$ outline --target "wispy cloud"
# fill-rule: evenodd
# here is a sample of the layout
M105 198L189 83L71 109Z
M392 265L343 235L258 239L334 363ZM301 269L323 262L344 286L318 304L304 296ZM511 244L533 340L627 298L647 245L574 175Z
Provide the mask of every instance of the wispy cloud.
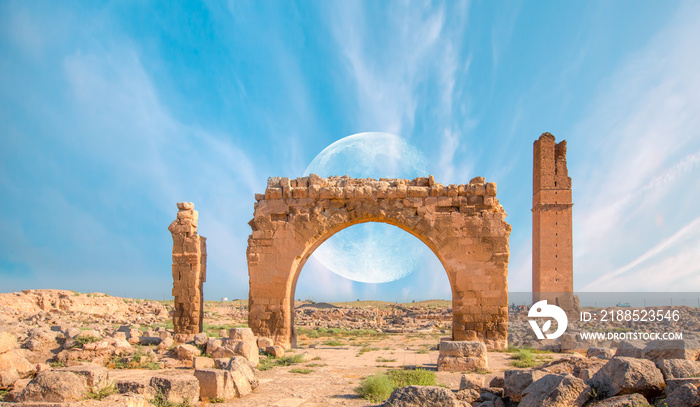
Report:
M694 276L696 281L700 281L700 217L698 217L670 236L629 263L611 272L605 274L583 287L581 291L659 291L664 288L670 291L684 291L694 286L683 283L689 277Z
M687 3L666 29L661 32L642 50L634 54L601 87L600 93L589 116L575 131L572 140L583 149L574 160L586 160L586 164L574 168L575 218L576 281L591 289L609 272L632 279L639 277L629 271L666 247L663 242L675 242L671 236L682 236L698 214L697 205L690 205L700 197L699 177L691 175L697 173L700 150L698 131L700 123L700 79L697 74L700 69L700 54L694 51L700 30L696 22L700 14L700 7ZM620 279L609 279L619 284L611 290L625 290ZM660 291L668 287L663 280L655 288ZM663 270L671 275L684 270ZM692 245L684 245L689 250L696 250ZM685 254L681 253L674 258L681 258ZM657 222L660 217L667 222Z
M393 4L391 10L386 11L386 18L380 25L375 17L358 2L344 2L341 7L334 9L330 26L336 40L354 78L357 92L357 108L359 112L358 125L365 126L362 130L386 131L400 136L412 129L417 104L415 89L425 78L426 63L431 60L431 55L443 29L445 18L445 8L414 7L407 4L403 5Z

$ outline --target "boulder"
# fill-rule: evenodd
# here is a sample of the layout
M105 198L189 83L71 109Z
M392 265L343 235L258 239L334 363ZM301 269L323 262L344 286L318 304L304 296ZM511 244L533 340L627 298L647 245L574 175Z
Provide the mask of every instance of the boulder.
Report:
M231 328L229 331L229 340L234 341L244 341L253 343L257 346L257 342L251 328Z
M160 343L158 345L158 349L162 351L166 351L170 349L174 344L174 341L172 337L167 337L162 339Z
M656 340L648 343L642 352L644 358L652 360L656 362L661 360L670 359L682 359L694 361L698 360L698 356L700 355L700 343L692 340Z
M217 349L223 346L223 339L209 338L206 345L206 353L210 355L213 355Z
M489 387L494 388L503 388L504 386L504 377L499 376L495 376L489 383Z
M580 407L584 405L590 397L590 387L582 380L577 378L570 374L547 374L534 382L525 389L522 393L523 397L517 407L550 407L563 406Z
M269 346L264 349L266 354L267 354L276 358L278 358L284 356L285 352L284 348L282 346L276 345L272 345L274 346Z
M175 357L180 360L187 361L191 361L195 356L199 356L201 353L200 349L193 345L185 344L175 346L174 351Z
M678 388L686 384L691 384L696 387L700 387L700 377L693 377L695 378L672 379L668 379L666 382L665 394L669 395Z
M139 337L139 344L144 346L159 345L162 341L162 339L158 336L143 336Z
M102 400L101 405L113 407L152 407L147 398L140 394L128 393L126 394L113 394L109 396Z
M546 375L548 373L540 370L531 369L527 370L506 370L504 373L504 395L515 402L521 402L523 395L523 391L535 381Z
M171 374L162 374L151 377L150 385L158 392L164 395L167 401L175 403L180 403L186 400L193 404L197 402L199 398L199 382L196 377L188 374L182 374L175 373Z
M194 339L195 346L196 345L203 345L207 344L208 341L207 334L203 332L197 334L195 334Z
M195 356L194 358L193 356L193 368L196 369L210 369L215 368L215 360L207 357L199 357Z
M20 349L14 349L1 354L0 355L0 371L13 370L22 378L27 377L36 372L36 367L26 359L24 351Z
M637 393L633 393L633 394L617 396L610 398L594 402L587 407L651 407L651 406L645 397Z
M692 384L687 383L677 388L666 397L665 402L668 407L696 407L700 406L700 396L698 393L698 388Z
M215 398L227 400L234 397L237 395L230 372L218 369L196 369L194 375L199 382L200 390L200 396L202 399L206 398L210 400Z
M246 379L249 383L252 389L258 388L259 382L255 377L254 373L246 359L240 356L236 356L231 358L225 368L227 370L232 372L236 371L242 374Z
M19 397L19 401L30 402L54 402L77 401L83 398L88 390L85 379L72 372L66 371L54 371L39 372L36 376L24 389Z
M234 350L236 354L245 357L253 367L259 365L259 351L256 342L246 341L239 341Z
M270 338L265 337L261 337L257 339L257 344L259 349L260 348L264 349L270 346L273 346L274 344L273 340Z
M8 331L0 331L0 354L5 353L15 348L17 344L17 339L16 335Z
M11 368L12 369L8 369L0 371L0 389L5 389L11 387L16 381L20 379L20 377L16 370Z
M234 348L233 348L228 345L224 345L217 348L211 354L212 358L229 358L237 355L237 354Z
M475 402L476 400L480 399L480 395L479 391L472 389L463 389L455 393L456 398L461 401L471 404Z
M119 393L128 393L141 395L149 400L153 399L156 395L156 389L150 385L151 379L150 377L138 376L137 377L116 379L114 382L115 387Z
M246 378L240 371L236 370L227 371L230 375L237 393L241 397L245 396L251 393L253 389L250 382Z
M481 388L484 387L484 376L480 375L466 374L462 374L460 382L459 390L470 389L480 391Z
M626 357L641 358L645 344L644 342L638 341L621 341L618 345L614 356L622 357Z
M660 395L663 392L665 385L662 373L650 360L627 357L615 357L610 360L587 382L598 396L609 397L626 394L639 393L648 398Z
M441 341L439 347L439 354L437 363L439 371L465 371L479 369L488 367L487 358L487 350L484 342L472 341Z
M582 357L576 354L568 356L552 361L546 363L539 367L539 368L552 373L561 374L570 374L585 381L589 379L607 362L603 359Z
M683 359L664 359L656 362L656 365L662 373L665 379L684 378L696 377L700 376L700 362Z
M587 349L586 356L589 358L610 359L615 356L616 350L607 348L592 347Z
M467 407L468 403L458 400L454 393L450 390L442 387L432 386L409 386L395 389L384 405L386 407L417 407L430 406L453 407Z
M55 369L58 371L64 371L73 373L84 378L88 387L95 389L101 389L109 384L108 369L102 366L90 364L85 364L83 365L79 365Z

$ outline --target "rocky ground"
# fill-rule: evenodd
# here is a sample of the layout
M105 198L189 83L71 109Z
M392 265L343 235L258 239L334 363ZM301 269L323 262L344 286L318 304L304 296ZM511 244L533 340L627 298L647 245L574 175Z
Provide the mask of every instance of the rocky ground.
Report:
M64 406L164 406L221 404L239 406L294 406L375 405L355 394L355 389L365 376L394 369L421 368L435 371L440 353L436 345L451 332L450 302L436 301L408 304L365 302L329 304L298 303L295 321L298 337L297 348L285 351L266 338L255 338L247 328L245 302L205 302L205 332L176 344L167 303L55 290L35 290L0 295L0 397L7 405ZM510 350L487 353L487 367L457 372L436 372L438 387L416 387L397 390L388 401L393 405L518 406L628 406L636 405L699 406L700 348L692 333L700 331L699 316L696 308L680 307L678 321L663 320L641 325L624 321L604 327L598 322L574 324L559 341L538 342L530 332L522 310L511 312L509 334L510 345L546 348L544 352ZM650 342L613 340L583 341L580 333L603 328L621 332L680 329L687 334L682 341Z

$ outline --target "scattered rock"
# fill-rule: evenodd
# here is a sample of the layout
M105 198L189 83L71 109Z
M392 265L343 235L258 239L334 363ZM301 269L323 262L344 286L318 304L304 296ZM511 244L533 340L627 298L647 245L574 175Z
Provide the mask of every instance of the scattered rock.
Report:
M587 348L586 356L590 358L610 359L615 356L616 351L614 349L594 347Z
M171 374L162 374L151 377L150 385L158 392L162 393L169 402L180 403L187 400L191 403L197 402L199 398L199 382L196 377L188 374L182 374L175 373Z
M660 395L664 389L665 385L662 373L650 360L627 357L614 357L609 361L587 382L593 389L597 395L605 397L635 393L639 393L648 398Z
M590 407L644 407L651 406L645 397L637 393L633 393L633 394L617 396L610 398L594 402L588 406Z
M230 372L225 370L213 369L196 369L194 375L199 382L200 390L200 397L209 399L210 400L216 398L225 400L236 396L237 394Z
M475 341L441 341L439 347L439 354L437 363L439 371L468 371L488 367L487 360L487 351L486 346L483 342Z
M642 341L621 341L618 345L614 356L622 357L626 357L641 358L645 345Z
M464 374L461 377L460 383L459 390L472 389L478 391L484 386L484 378L482 375Z
M668 407L696 407L700 406L700 396L698 393L698 388L692 384L687 383L677 388L666 397L665 402Z
M127 393L138 394L149 400L154 398L157 392L155 388L151 386L151 377L137 376L139 377L115 379L114 383L115 387L119 393Z
M644 348L642 353L644 358L649 359L656 362L657 361L668 359L682 359L694 361L698 360L698 356L700 355L700 345L697 341L685 340L656 340L648 343Z
M465 389L463 390L459 390L459 391L455 393L456 398L461 401L471 404L480 398L480 392L474 389Z
M195 356L199 356L201 353L200 349L193 345L185 344L175 346L174 353L177 359L185 361L191 361Z
M547 374L548 373L540 370L528 369L530 370L506 370L504 373L504 396L508 397L515 402L521 402L523 395L523 391L534 382Z
M199 357L195 356L194 358L193 356L193 368L196 369L208 369L215 368L215 360L207 357Z
M696 377L700 376L700 362L683 359L665 359L657 362L656 365L661 371L665 379L686 378Z
M282 346L276 345L272 345L274 346L269 346L265 348L265 353L271 356L278 358L284 356L285 352L284 348Z
M16 335L8 331L0 331L0 354L7 352L13 349L17 346L17 339Z
M454 393L448 389L442 387L432 386L407 386L395 390L384 404L385 407L421 407L426 406L463 407L467 407L468 403L458 400Z
M489 387L496 388L503 388L504 386L504 377L500 376L495 376L489 383Z
M80 365L55 369L58 371L62 371L71 372L79 376L81 376L85 379L87 386L97 389L100 389L108 385L108 371L105 367L96 365L87 364L83 365Z
M665 394L669 395L678 388L686 384L691 384L696 387L700 387L700 377L693 377L695 378L672 379L668 379L666 382Z
M36 377L26 386L19 397L19 401L37 401L54 402L77 401L83 398L87 390L86 381L78 375L72 372L64 371L46 371L38 373Z
M207 344L208 340L207 334L203 332L199 333L194 335L194 341L195 345L203 345Z
M523 397L518 407L541 407L572 406L581 407L587 402L590 397L590 388L584 381L569 374L564 375L556 374L547 374L534 382L525 389L522 393Z

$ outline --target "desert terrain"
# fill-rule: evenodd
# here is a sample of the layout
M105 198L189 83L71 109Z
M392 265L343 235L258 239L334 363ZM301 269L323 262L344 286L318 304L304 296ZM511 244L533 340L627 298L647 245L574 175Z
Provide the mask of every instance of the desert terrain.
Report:
M285 350L265 338L248 338L246 301L205 302L205 332L178 344L172 330L171 303L58 290L29 290L17 293L0 294L0 397L5 405L67 406L140 405L176 406L216 404L238 406L361 406L380 405L383 399L363 398L357 391L367 377L394 372L429 372L431 383L455 398L447 404L427 401L415 404L398 401L396 405L450 405L472 406L528 405L523 389L547 374L567 379L550 385L575 389L586 399L556 405L594 405L602 397L591 391L594 377L599 382L595 388L613 388L607 394L674 401L667 388L682 388L686 398L697 396L700 368L696 337L684 338L682 356L670 349L655 350L648 344L630 341L579 342L580 327L573 326L560 340L538 342L526 328L525 311L513 309L510 316L509 339L514 348L487 352L487 367L464 371L437 371L440 339L449 339L451 324L450 302L439 300L402 304L373 301L328 304L308 301L296 303L295 326L298 346ZM641 370L642 378L628 390L625 383L606 383L602 374L613 355L631 357L621 369L628 371ZM236 382L227 397L203 397L224 370L233 372L234 359L248 361L241 369L242 384ZM682 328L697 332L700 315L695 307L682 308ZM254 340L254 348L243 346L248 339ZM240 346L227 346L235 340Z

